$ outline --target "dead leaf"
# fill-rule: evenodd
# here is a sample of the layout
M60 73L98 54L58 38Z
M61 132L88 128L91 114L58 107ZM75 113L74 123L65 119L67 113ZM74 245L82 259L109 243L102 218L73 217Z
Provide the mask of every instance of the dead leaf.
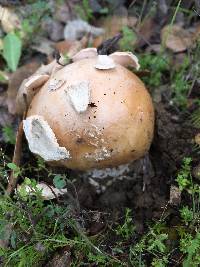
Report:
M54 3L52 4L56 5L55 10L55 14L54 16L56 20L62 22L62 23L66 23L68 21L72 19L72 14L70 13L73 13L73 10L70 10L69 6L65 3L64 2L63 0L62 3L58 3L58 1L54 1Z
M158 26L155 22L155 20L151 17L146 19L145 19L140 26L138 30L136 30L136 31L138 35L138 39L137 46L139 46L140 47L150 43L150 40L155 33Z
M125 16L119 16L113 15L115 16L109 16L107 17L102 19L99 24L104 30L105 28L105 32L104 34L100 36L95 38L93 44L94 47L98 47L103 41L116 35L121 32L122 28L126 26L131 27L131 28L135 26L137 22L137 18L132 16L131 17Z
M200 164L197 165L197 166L193 168L192 173L194 177L198 180L200 180Z
M103 34L104 33L104 29L100 28L98 28L87 23L87 22L80 19L76 19L78 20L69 21L65 27L64 30L64 38L67 40L76 41L74 40L79 40L84 37L84 35L88 34L91 36L95 37Z
M65 194L69 191L66 189L58 189L52 186L46 184L42 182L41 182L36 185L37 189L41 190L41 196L46 200L50 200ZM34 189L27 185L25 188L26 192L31 194L34 190ZM23 186L18 186L17 189L18 192L20 192L20 190L22 187Z
M71 261L72 263L71 256L70 247L65 245L65 247L61 250L53 255L52 259L49 259L48 263L43 267L64 267L71 266Z
M194 35L194 39L195 41L199 39L200 35L200 24L197 24L195 28L193 30Z
M74 41L64 40L65 41L61 41L54 44L55 49L61 54L65 55L73 45L74 43Z
M70 59L71 58L76 54L82 49L86 47L88 43L88 38L89 37L85 36L79 41L71 41L67 40L60 42L56 43L54 47L55 47L58 52L63 55L67 55Z
M42 25L43 30L47 33L50 39L50 40L55 41L55 42L63 39L63 34L64 28L63 24L58 21L56 21L52 19L47 19L49 20L45 20Z
M180 204L181 202L181 192L179 188L173 185L172 185L170 189L170 198L169 203L172 205L176 205L176 206Z
M147 53L151 52L160 53L162 49L162 48L161 44L153 44L151 45L146 48L146 52L149 52Z
M105 31L104 38L107 39L114 36L121 31L124 26L128 26L128 18L124 16L118 16L114 15L116 16L111 16L106 18L101 26L102 27L106 30Z
M32 45L31 48L35 50L48 56L49 55L53 53L54 52L54 48L53 48L55 43L46 38L39 38L41 39L37 40L37 44Z
M0 248L7 248L9 244L10 240L10 237L12 232L12 228L13 228L11 223L7 223L7 224L3 226L3 230L1 225L1 232L2 232L1 234L2 236L0 240Z
M14 11L13 9L5 7L0 6L0 20L3 31L7 33L12 31L16 29L20 29L21 27L21 23L20 19Z
M16 111L17 113L22 115L28 108L33 98L38 92L45 83L49 78L50 77L48 74L44 74L34 73L33 75L23 81L18 91L18 93L16 99Z
M33 74L38 68L40 66L39 62L34 61L32 62L27 64L17 69L11 76L9 82L7 93L7 98L6 102L8 107L8 109L11 114L15 114L16 112L16 103L15 105L17 93L20 86L23 80L27 78Z
M175 25L168 25L163 28L161 32L161 38L162 42L166 47L174 52L182 52L186 50L193 45L193 34L188 30L184 29L179 25L173 24Z
M200 146L200 133L199 133L195 135L195 143Z

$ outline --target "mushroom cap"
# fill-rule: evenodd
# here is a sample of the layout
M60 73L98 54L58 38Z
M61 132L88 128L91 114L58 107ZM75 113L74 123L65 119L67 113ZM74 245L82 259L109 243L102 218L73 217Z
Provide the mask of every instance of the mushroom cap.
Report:
M98 168L112 167L130 162L143 156L149 149L153 137L154 123L154 110L151 98L144 85L140 79L134 74L123 66L116 64L115 68L104 70L95 69L96 58L90 58L78 61L68 65L54 73L41 89L34 97L31 103L27 114L27 118L34 116L41 116L48 124L54 133L60 147L65 147L71 156L67 159L63 159L49 162L58 165L65 166L72 169L83 170ZM50 85L53 81L57 81L61 86L53 91Z

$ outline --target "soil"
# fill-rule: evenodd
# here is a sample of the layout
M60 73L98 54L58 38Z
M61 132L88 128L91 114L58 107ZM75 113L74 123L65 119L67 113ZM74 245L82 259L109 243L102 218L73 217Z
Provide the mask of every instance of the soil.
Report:
M158 221L164 214L168 217L167 221L169 227L175 226L180 220L178 216L177 207L180 202L170 201L170 188L174 185L177 172L180 168L183 157L193 156L194 163L197 156L193 150L192 140L194 136L195 130L192 126L189 120L189 115L176 113L169 104L160 102L155 104L156 116L156 122L154 139L150 151L146 157L133 163L130 167L130 172L126 173L122 179L117 179L102 193L97 193L95 187L90 184L88 179L83 178L79 173L79 178L75 185L78 196L76 198L80 205L85 226L89 235L94 235L106 231L108 225L113 225L123 219L125 207L131 208L136 228L135 240L147 231L150 224L154 221ZM53 259L46 267L60 266L56 260L58 256L66 258L65 254L70 251L66 250L61 250ZM107 241L107 249L109 253L109 248L114 241L111 235ZM70 177L76 177L78 173L70 172ZM68 254L67 260L69 260L70 255ZM174 254L174 259L178 256Z
M162 103L158 104L155 104L156 116L155 136L150 150L148 154L145 158L133 163L130 168L130 172L125 175L122 180L117 180L101 194L97 194L94 187L89 184L86 180L82 181L80 180L77 186L78 197L82 208L88 209L105 211L105 207L110 211L115 211L119 212L120 208L124 211L124 207L130 207L133 211L134 217L140 233L142 233L147 222L153 219L159 219L168 204L170 195L170 188L174 183L177 171L179 170L183 158L192 154L195 160L195 155L192 149L192 140L195 131L192 126L188 121L185 116L176 115L172 109L170 112L170 107Z

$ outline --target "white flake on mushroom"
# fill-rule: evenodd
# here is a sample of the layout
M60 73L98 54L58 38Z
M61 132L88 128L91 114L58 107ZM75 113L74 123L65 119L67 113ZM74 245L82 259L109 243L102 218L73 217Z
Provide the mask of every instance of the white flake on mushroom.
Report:
M31 89L35 87L36 87L36 88L40 86L46 82L48 80L49 76L48 74L36 74L32 76L25 82L24 87L25 85L25 87L30 89L31 87Z
M96 149L94 153L85 153L85 158L92 159L94 159L96 161L101 161L111 157L111 154L109 150L105 147L98 149Z
M97 55L97 49L95 48L87 48L83 49L77 53L72 57L73 62L75 62L83 59L97 57L98 53Z
M19 89L16 101L17 105L17 112L23 114L27 107L27 105L29 106L34 96L40 89L43 84L49 79L49 75L47 74L34 74L29 78L24 80L21 85ZM23 97L26 96L26 99Z
M89 82L87 81L82 81L80 83L68 86L67 90L65 90L65 91L69 97L73 107L78 113L81 113L87 110L90 99L90 93Z
M112 58L106 55L98 55L96 65L95 63L95 68L98 69L102 70L106 70L115 68L116 64L115 66L115 63Z
M105 143L103 138L102 137L102 133L96 125L92 124L91 124L89 128L84 130L84 135L88 136L89 138L88 142L93 146L97 147L105 145L103 144Z
M128 66L136 68L137 71L140 67L138 59L133 53L129 52L115 52L109 55L109 57L113 59L115 63L119 64L125 67L129 67Z
M137 57L131 52L115 52L109 55L98 55L97 50L96 48L85 48L87 49L83 49L72 57L73 62L88 58L92 58L97 57L97 63L95 64L95 68L103 70L116 68L115 67L115 63L116 63L125 67L134 67L137 71L140 67L140 65Z
M36 116L31 116L27 118L27 119L23 121L23 126L26 138L27 138L30 150L34 153L40 156L46 161L56 161L64 159L68 159L70 158L70 154L68 150L64 147L60 147L53 131L43 117L35 115Z
M54 91L60 88L65 82L65 80L60 80L53 78L51 79L50 80L48 86L48 90L50 91Z

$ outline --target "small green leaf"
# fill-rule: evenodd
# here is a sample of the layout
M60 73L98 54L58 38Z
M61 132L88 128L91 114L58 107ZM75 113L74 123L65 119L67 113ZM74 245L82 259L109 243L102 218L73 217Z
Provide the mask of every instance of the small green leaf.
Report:
M13 71L15 71L17 68L21 54L22 47L22 43L19 37L14 33L8 33L3 40L3 56L6 61L9 68Z
M18 167L13 163L8 163L7 166L12 170L16 170Z
M13 171L14 177L18 177L20 175L21 171L19 167L13 163L9 163L7 164L8 168L9 168Z
M14 248L15 250L16 246L16 240L17 236L15 231L13 230L11 234L10 240L12 248Z
M31 185L31 180L29 178L25 177L24 184L27 185Z
M13 130L12 126L5 126L2 128L3 136L4 138L6 143L9 143L14 145L15 143L15 138L16 140L14 129Z
M53 182L56 188L61 189L65 187L66 186L66 182L62 176L60 175L56 175L53 180Z

